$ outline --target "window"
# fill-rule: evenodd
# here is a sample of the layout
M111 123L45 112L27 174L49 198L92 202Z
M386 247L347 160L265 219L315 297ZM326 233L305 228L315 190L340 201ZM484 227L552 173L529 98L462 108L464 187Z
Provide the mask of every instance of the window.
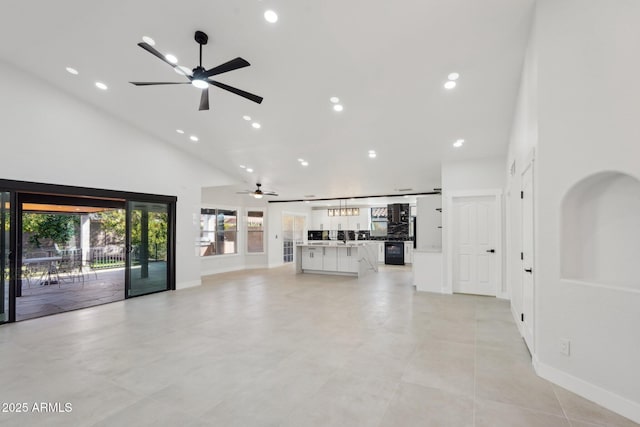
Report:
M264 252L264 212L260 211L248 211L247 216L247 253L260 253Z
M213 209L201 209L200 239L200 256L207 256L237 253L237 211L233 210Z
M371 231L370 235L373 237L387 237L387 207L377 207L375 208L371 208Z

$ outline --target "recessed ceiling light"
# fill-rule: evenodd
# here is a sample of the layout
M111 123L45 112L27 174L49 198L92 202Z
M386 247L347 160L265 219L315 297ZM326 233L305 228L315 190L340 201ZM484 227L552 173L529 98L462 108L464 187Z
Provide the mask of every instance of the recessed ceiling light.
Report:
M170 54L166 54L165 56L166 60L173 64L177 64L178 62L178 60L174 55Z
M247 172L252 173L253 171L253 169L251 168L246 168L246 170Z
M448 79L451 81L454 81L458 79L460 75L458 74L460 73L453 72L448 75Z
M240 165L240 169L241 168L245 169L247 167L244 165Z
M453 144L454 147L458 148L462 146L464 144L465 140L463 139L457 139Z
M456 87L456 82L454 81L448 81L444 84L444 88L448 90L450 90Z
M296 159L299 161L297 162L304 162L304 159L300 158Z
M184 130L180 129L176 129L176 132L179 134L184 134Z
M375 150L369 150L368 153L375 153Z
M98 88L102 90L106 90L108 89L107 85L101 82L96 82L95 85Z
M184 66L176 66L175 68L174 66L174 70L177 74L184 75L190 75L192 74L192 70Z
M155 46L155 40L150 37L146 36L143 36L142 38L143 42L144 42L150 45L151 46Z
M199 138L197 136L193 135L191 135L190 138L190 140L194 142L198 142L199 140Z
M306 161L302 161L301 164L303 166L307 166L310 164Z
M192 83L192 85L200 89L204 89L208 88L209 84L205 81L200 79L193 79L191 83Z
M309 203L311 202L307 200L305 201L303 202L305 203Z
M70 74L77 75L80 73L75 69L71 67L66 67L66 71L70 73Z
M247 115L244 115L243 118L245 121L250 121L251 119L251 117Z
M252 127L256 129L260 129L261 127L260 123L254 122L252 123Z
M369 154L368 154L370 158L376 158L377 154L374 152L369 152Z
M343 105L339 104L335 104L333 107L334 111L339 112L343 111L344 108Z
M330 102L336 104L340 101L339 98L334 96L330 98Z
M264 17L266 21L270 23L274 23L278 21L278 17L277 13L272 10L268 10L264 12Z

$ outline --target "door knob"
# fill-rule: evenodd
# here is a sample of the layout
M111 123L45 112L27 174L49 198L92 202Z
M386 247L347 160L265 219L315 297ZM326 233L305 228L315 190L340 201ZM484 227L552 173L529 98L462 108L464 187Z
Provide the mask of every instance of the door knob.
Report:
M490 250L486 250L486 252L491 253L495 253L495 249L488 249Z
M531 269L526 269L523 271L530 273L532 273L532 269L530 268Z

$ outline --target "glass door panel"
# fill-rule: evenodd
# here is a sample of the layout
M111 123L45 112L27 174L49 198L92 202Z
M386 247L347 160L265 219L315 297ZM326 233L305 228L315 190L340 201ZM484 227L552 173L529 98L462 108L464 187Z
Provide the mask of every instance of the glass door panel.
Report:
M293 262L293 247L294 225L294 217L290 215L283 215L282 219L283 223L282 229L283 249L283 263L289 263Z
M13 267L10 256L11 252L11 205L9 192L0 192L0 284L0 324L9 321L9 314L11 301L10 298L11 280L13 276Z
M127 205L127 247L128 251L127 258L127 297L132 297L162 291L169 289L168 263L171 255L169 238L170 212L170 205L165 203L156 203L129 201Z

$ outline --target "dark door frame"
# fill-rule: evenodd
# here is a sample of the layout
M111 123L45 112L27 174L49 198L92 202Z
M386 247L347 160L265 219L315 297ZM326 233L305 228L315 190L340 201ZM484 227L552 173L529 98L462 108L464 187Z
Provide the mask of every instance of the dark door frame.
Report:
M0 179L0 190L10 193L10 209L11 214L10 223L11 229L9 247L10 278L9 289L9 317L7 323L16 322L16 295L18 286L21 286L22 243L21 234L17 232L22 228L21 216L22 212L22 203L37 201L41 203L62 204L75 204L83 206L121 207L125 209L129 201L139 201L157 203L165 203L169 205L168 228L167 271L167 290L175 290L176 212L177 196L172 196L93 188L12 180Z

